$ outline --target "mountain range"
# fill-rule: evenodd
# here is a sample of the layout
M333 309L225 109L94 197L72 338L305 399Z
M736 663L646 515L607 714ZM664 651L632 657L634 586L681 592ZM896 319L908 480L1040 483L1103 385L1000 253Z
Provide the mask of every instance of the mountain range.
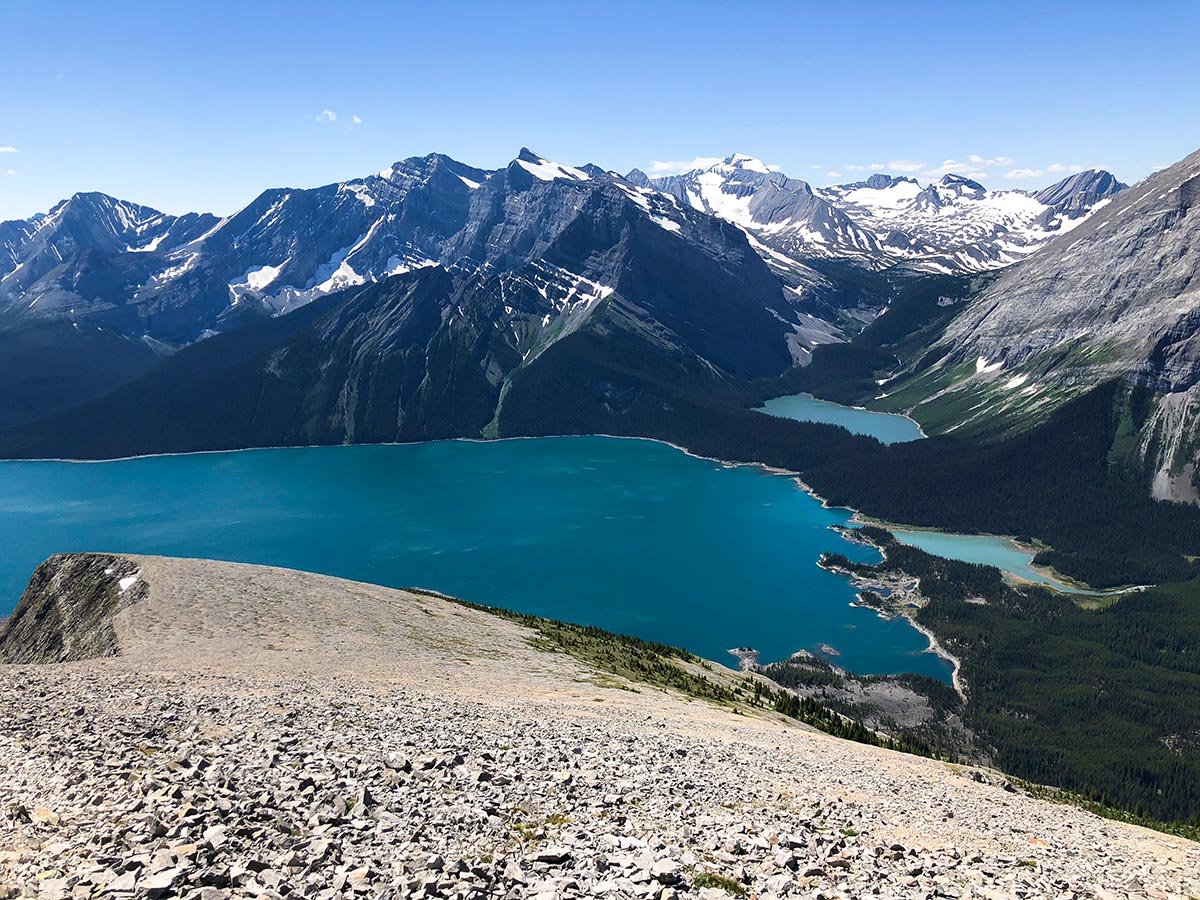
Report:
M544 372L555 371L559 392L581 378L596 409L649 416L683 394L730 406L806 384L852 351L873 361L871 391L858 369L854 401L910 413L931 431L992 436L1026 429L1090 386L1112 377L1139 384L1153 396L1132 428L1156 497L1195 499L1197 400L1195 249L1196 154L1129 189L1106 171L1080 172L1038 191L996 191L956 174L928 184L880 173L857 183L815 188L739 153L705 169L659 178L556 163L526 149L501 170L477 169L439 154L406 159L364 178L312 189L271 189L228 218L196 213L176 217L100 194L77 194L42 216L0 224L0 448L8 455L116 455L157 450L491 436L527 430L531 415L555 418ZM543 409L532 413L519 388L538 382ZM521 414L505 425L506 403L515 396Z
M814 346L852 335L888 304L896 280L912 276L887 270L899 259L914 267L945 265L896 251L896 229L856 226L840 208L871 209L909 182L884 178L816 193L805 183L776 173L749 157L735 154L718 167L652 183L636 171L623 178L594 166L564 167L524 149L506 168L487 172L438 154L407 159L365 178L308 190L269 189L231 217L192 214L176 217L97 193L75 194L42 216L0 224L0 348L13 363L0 377L12 401L0 412L0 423L14 423L104 392L180 348L256 320L287 313L315 299L425 267L442 266L460 283L492 284L491 291L533 291L538 297L500 305L514 321L499 323L523 356L569 332L581 322L580 295L616 287L613 267L595 257L580 259L559 240L595 214L634 223L653 245L669 235L730 271L749 291L759 291L757 314L793 361L803 364ZM1020 194L1022 204L1047 216L1059 208L1084 214L1120 184L1105 174L1098 188L1075 177L1046 190L1048 205ZM1003 217L995 217L987 237L977 235L971 250L939 245L950 257L1004 259ZM947 220L987 217L1000 208L993 194L983 193L939 206ZM747 243L781 283L745 277L727 260L747 257ZM73 348L44 379L32 359L58 342ZM929 218L923 198L909 215L914 233ZM852 262L857 278L827 267L830 261ZM560 322L562 301L572 304L572 322Z

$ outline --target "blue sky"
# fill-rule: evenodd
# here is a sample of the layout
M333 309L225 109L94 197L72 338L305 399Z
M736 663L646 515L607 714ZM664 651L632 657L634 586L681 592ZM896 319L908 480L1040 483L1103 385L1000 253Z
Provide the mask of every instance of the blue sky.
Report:
M816 184L854 180L874 167L927 178L946 169L976 174L994 187L1039 187L1077 166L1104 166L1129 182L1200 147L1200 70L1194 40L1200 29L1200 0L1147 0L1143 2L818 3L634 3L322 2L258 0L154 3L5 0L0 19L0 219L28 216L79 190L99 190L166 210L232 212L268 186L311 186L368 174L398 159L437 150L483 168L503 166L524 144L559 162L664 171L695 159L744 151Z

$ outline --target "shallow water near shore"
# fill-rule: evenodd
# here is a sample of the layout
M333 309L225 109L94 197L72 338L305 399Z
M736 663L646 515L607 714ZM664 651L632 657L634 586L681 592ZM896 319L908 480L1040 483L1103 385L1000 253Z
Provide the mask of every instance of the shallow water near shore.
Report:
M899 529L888 526L898 541L935 555L967 562L993 566L1026 581L1052 588L1060 592L1087 595L1102 595L1106 592L1097 592L1067 584L1035 568L1032 563L1034 554L1017 546L1011 538L997 536L956 534L933 531Z
M846 542L829 527L848 523L849 511L827 509L787 477L692 457L660 443L599 437L568 437L481 443L452 441L407 445L282 449L155 457L102 463L0 462L0 615L12 610L34 567L54 552L89 550L202 557L291 567L397 587L420 585L474 601L596 626L680 646L725 664L737 664L727 648L753 645L766 663L825 643L837 650L836 664L860 673L918 672L949 680L950 664L925 651L929 643L904 620L884 621L870 610L849 606L856 592L846 579L816 566L820 552L835 551L865 562L879 558L875 550Z

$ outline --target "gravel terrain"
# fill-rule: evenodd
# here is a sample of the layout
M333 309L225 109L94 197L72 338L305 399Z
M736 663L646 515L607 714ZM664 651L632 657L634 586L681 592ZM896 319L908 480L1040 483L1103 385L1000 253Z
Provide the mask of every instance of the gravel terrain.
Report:
M502 898L845 897L1084 898L1200 896L1200 845L1014 793L1001 776L833 739L765 713L744 714L588 669L574 658L535 649L530 631L489 614L430 597L288 571L203 561L130 557L148 591L112 619L120 656L67 663L0 667L0 897L77 898L387 897Z

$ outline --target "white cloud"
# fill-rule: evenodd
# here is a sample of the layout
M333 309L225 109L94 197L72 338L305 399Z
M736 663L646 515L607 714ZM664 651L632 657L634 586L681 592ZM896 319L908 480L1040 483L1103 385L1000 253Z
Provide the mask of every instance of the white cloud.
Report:
M777 164L770 164L766 166L770 172L778 172L782 170L782 166Z
M863 165L849 164L843 167L850 171L864 171L867 167Z
M17 170L9 168L11 169L6 170L5 174L8 176L12 176L16 175L16 171Z
M919 171L925 168L926 163L909 160L893 160L886 164L886 167L893 172L912 172Z
M843 173L836 171L826 171L826 177L835 178L842 177Z
M868 168L872 171L881 171L887 168L886 164L880 163L876 163L872 162Z
M10 146L0 146L0 154L6 153L13 154L20 152L14 146Z
M314 116L314 120L319 123L332 123L337 121L337 114L333 111L329 109L323 109L319 115Z
M363 123L363 119L357 115L352 115L352 125L360 125Z
M1084 171L1085 167L1079 164L1071 164L1053 163L1043 169L1023 168L1015 168L1005 173L1004 177L1012 179L1023 179L1036 178L1051 175L1060 175L1064 173L1075 174Z
M968 154L967 161L973 165L988 168L1012 166L1014 162L1012 159L1002 155L990 158L985 158L975 154Z
M655 160L651 162L651 172L658 174L680 174L698 169L706 169L722 161L722 158L710 157L697 157L689 161L665 161Z
M964 160L946 159L939 165L927 168L922 171L922 175L929 177L936 177L948 174L954 174L976 179L982 179L987 177L989 169L1014 166L1014 160L1006 156L1000 155L989 157L985 157L979 154L968 154Z
M967 177L973 177L983 174L983 169L975 164L950 159L942 161L941 165L924 170L922 174L928 177L934 177L949 174L955 174Z

